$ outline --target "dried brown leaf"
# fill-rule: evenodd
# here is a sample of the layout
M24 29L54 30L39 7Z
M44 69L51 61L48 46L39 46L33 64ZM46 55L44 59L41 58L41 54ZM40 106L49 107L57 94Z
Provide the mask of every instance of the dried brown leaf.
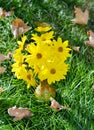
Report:
M0 54L0 63L7 58L6 57L6 56L2 54Z
M1 7L0 10L0 17L4 17L4 11Z
M3 17L8 17L12 15L13 13L13 11L8 11L8 12L4 10L1 8L0 9L0 18Z
M92 85L92 89L94 89L94 85Z
M0 93L3 92L3 88L0 87Z
M24 108L20 107L18 108L15 106L8 109L8 114L11 116L13 116L15 121L20 120L26 117L30 117L33 116L33 112L32 114L31 112L28 108Z
M6 60L11 58L12 53L10 51L7 56L6 56L2 54L0 54L0 65L2 61ZM2 67L0 67L0 73L1 73L5 72L6 68Z
M74 22L74 23L83 25L87 25L89 18L89 11L87 9L84 11L82 11L82 9L75 6L74 7L75 12L74 10L75 16L75 18L71 20Z
M80 53L80 47L78 46L69 46L71 49L79 53Z
M0 73L4 73L5 72L6 68L2 67L0 67Z
M6 56L2 54L0 54L0 63L4 60L12 58L11 57L12 53L10 51L7 56Z
M85 41L85 44L89 46L94 47L94 32L90 30L88 31L87 32L89 39L88 41Z
M11 11L7 11L9 12L5 12L5 17L8 17L10 16L15 12Z
M25 24L22 20L23 19L17 18L15 19L14 19L11 25L11 29L14 36L14 38L16 38L30 30L31 28Z
M60 105L54 98L50 97L51 104L50 107L59 111L63 109L69 110L71 109L65 106Z

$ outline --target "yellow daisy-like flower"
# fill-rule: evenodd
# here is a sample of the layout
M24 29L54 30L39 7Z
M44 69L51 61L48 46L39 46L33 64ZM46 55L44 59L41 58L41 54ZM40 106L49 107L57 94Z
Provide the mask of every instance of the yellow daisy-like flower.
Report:
M22 39L22 41L19 41L17 42L19 46L19 48L15 50L15 53L20 53L23 49L23 47L27 38L28 37L24 36L20 39Z
M32 38L30 39L32 39L38 44L44 43L47 42L49 43L52 38L53 40L54 35L53 37L54 31L51 31L43 34L40 35L42 36L35 35L37 34L32 34Z
M27 88L29 88L31 86L35 86L36 84L36 83L32 70L28 70L24 69L21 73L21 76L23 80L27 82Z
M23 65L24 61L24 55L22 54L17 54L19 55L15 54L13 56L16 62L13 64L12 65L12 72L15 72L15 76L16 75L18 79L21 79L20 75L22 74L20 73L26 66L24 63Z
M48 26L46 27L42 27L40 26L34 29L38 32L46 32L52 29L52 27Z
M21 74L22 72L24 72L25 68L26 68L26 65L23 64L21 67L19 67L19 69L16 67L17 64L15 63L13 65L15 65L13 66L14 68L12 69L12 72L15 72L15 75L17 77L17 79L23 79L23 78ZM14 66L15 66L15 67Z
M58 81L62 79L65 79L65 74L66 76L69 67L68 66L68 65L63 62L58 63L54 62L52 63L48 63L46 68L43 68L45 69L41 71L38 76L40 77L38 78L42 81L46 79L47 79L48 83L50 84L56 82L54 81Z
M29 46L28 44L27 51L31 54L27 56L25 61L29 64L30 67L33 67L35 72L38 73L41 69L41 67L42 69L44 65L47 58L47 54L48 56L47 51L45 51L46 46L44 45L46 44L40 44L42 45L38 44L36 47L36 45L31 43Z
M12 55L14 56L13 57L15 61L23 63L25 57L26 56L21 53L16 53Z
M54 45L54 49L55 53L57 56L58 57L62 59L60 60L65 60L69 57L71 56L69 52L70 52L70 50L72 49L68 48L68 41L64 41L63 43L61 38L58 38L56 42L56 40L53 41Z

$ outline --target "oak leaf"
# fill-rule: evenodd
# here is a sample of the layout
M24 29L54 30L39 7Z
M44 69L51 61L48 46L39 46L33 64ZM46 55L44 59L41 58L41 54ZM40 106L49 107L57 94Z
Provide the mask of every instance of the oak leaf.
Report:
M0 93L3 92L3 88L0 87Z
M0 18L3 17L8 17L12 15L13 13L13 11L12 10L7 12L8 11L3 10L3 8L0 8Z
M87 32L89 40L84 42L86 43L85 44L89 46L94 47L94 32L90 30L88 31Z
M11 57L12 53L10 51L7 56L6 56L2 54L0 54L0 63L4 60L12 58Z
M4 73L5 72L6 68L2 67L0 67L0 73Z
M28 108L24 108L20 107L18 108L15 106L8 109L8 114L11 116L13 116L15 121L20 120L26 117L30 117L34 115L32 112L31 114L31 112Z
M94 89L94 85L92 85L92 89Z
M12 54L10 51L7 56L6 56L2 54L0 54L0 65L1 63L1 62L7 59L10 59ZM5 72L6 68L0 66L0 73L1 73Z
M75 18L70 21L72 21L77 24L86 25L87 25L89 18L89 12L86 8L85 11L82 11L82 9L75 6L74 7L75 12L74 10L75 16Z
M63 109L69 110L71 109L65 106L60 105L59 102L57 102L54 98L50 97L51 104L50 107L59 111Z
M78 46L69 46L71 49L79 53L80 53L80 47Z
M24 23L25 22L21 20L23 19L17 18L13 20L11 25L11 29L14 36L14 38L16 38L25 33L31 29L32 28L28 26Z

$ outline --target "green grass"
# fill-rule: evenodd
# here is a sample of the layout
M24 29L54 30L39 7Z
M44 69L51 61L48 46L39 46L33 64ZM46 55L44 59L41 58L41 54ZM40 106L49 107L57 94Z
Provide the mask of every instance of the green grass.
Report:
M94 4L93 0L53 0L0 0L0 6L6 10L10 10L14 6L14 15L7 18L0 18L0 53L6 54L10 51L14 52L12 51L16 49L18 39L14 39L10 27L12 20L17 17L21 18L25 22L30 26L31 26L31 30L25 34L29 35L32 33L35 26L35 21L42 22L46 22L50 24L55 32L56 37L60 36L64 40L69 40L70 45L80 46L80 53L78 54L77 52L71 51L71 58L67 61L70 65L70 69L67 75L65 80L64 80L52 85L56 88L57 95L55 100L59 101L63 105L69 106L71 109L70 111L64 110L57 112L53 110L49 107L51 102L39 102L35 97L33 88L28 89L27 91L26 84L22 81L17 80L14 75L11 71L11 64L13 63L12 59L7 61L4 61L1 65L6 67L6 72L0 75L0 85L4 90L4 92L0 93L0 130L94 130L94 91L91 87L94 83L94 49L85 45L84 42L87 38L87 34L86 33L88 29L94 30L94 10L93 6ZM90 17L88 25L83 27L83 26L73 24L70 20L74 18L73 5L79 6L84 9L87 7L90 11ZM8 115L7 110L10 106L11 107L15 105L18 107L28 107L34 114L34 116L30 118L24 118L23 120L15 122L14 123L13 118Z

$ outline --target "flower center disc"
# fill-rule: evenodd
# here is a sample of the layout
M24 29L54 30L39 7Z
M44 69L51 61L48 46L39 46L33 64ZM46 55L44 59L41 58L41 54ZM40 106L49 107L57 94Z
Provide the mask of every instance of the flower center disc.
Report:
M42 58L42 54L41 53L37 53L37 58L40 59Z
M58 50L59 52L63 52L63 48L61 47L59 47Z
M53 67L50 71L51 74L55 74L56 72L56 71Z
M31 79L31 75L27 75L27 77L30 81Z

